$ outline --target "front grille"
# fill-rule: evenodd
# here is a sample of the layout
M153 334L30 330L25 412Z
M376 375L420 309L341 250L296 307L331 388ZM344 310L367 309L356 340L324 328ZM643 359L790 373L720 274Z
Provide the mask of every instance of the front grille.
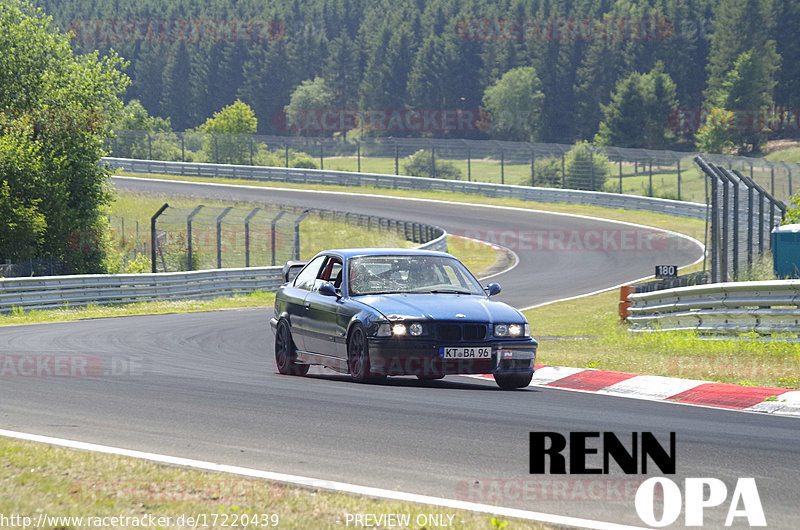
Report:
M436 335L439 340L449 342L474 341L481 341L486 338L487 328L485 324L438 324Z

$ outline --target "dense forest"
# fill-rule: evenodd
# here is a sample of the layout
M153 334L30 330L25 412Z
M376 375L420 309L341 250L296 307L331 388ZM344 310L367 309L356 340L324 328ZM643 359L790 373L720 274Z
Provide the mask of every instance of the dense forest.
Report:
M495 126L426 131L403 129L360 131L373 134L453 136L571 143L583 139L630 147L680 147L697 141L697 129L707 117L694 110L719 108L714 120L739 120L736 113L800 108L800 5L794 0L277 0L215 0L203 3L184 0L35 0L62 29L73 31L73 47L79 52L115 50L130 63L126 71L133 81L124 99L137 99L151 115L169 119L174 131L198 127L218 110L240 99L254 110L259 134L291 134L283 110L295 103L337 109L465 109L505 108L507 117L524 114L523 123L500 127L498 115L489 111ZM756 150L762 138L798 135L792 124L763 131L747 125L733 143ZM720 139L706 131L708 146ZM311 128L302 134L326 134Z

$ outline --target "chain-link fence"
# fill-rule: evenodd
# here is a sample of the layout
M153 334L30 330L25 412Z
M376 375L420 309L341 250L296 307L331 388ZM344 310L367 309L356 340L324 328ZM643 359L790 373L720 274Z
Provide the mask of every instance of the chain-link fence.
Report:
M122 158L312 168L390 174L401 174L497 183L605 191L703 202L705 198L705 177L691 161L699 153L594 146L585 144L574 145L455 139L314 137L245 135L217 135L202 133L160 133L141 131L119 131L115 137L107 139L106 145L110 156ZM800 175L800 164L771 161L767 159L719 155L704 155L711 162L746 175L779 200L786 200L793 194Z
M153 272L166 272L241 267L270 266L283 263L291 259L299 259L300 237L300 224L308 213L269 207L243 208L198 205L194 207L164 207L153 217L151 239L155 244L151 246Z
M785 214L786 207L747 175L738 170L731 170L711 162L705 157L696 157L696 163L707 177L709 203L710 205L707 232L708 257L710 261L711 281L716 282L741 279L741 276L751 271L755 262L771 250L771 231L774 226L778 225Z

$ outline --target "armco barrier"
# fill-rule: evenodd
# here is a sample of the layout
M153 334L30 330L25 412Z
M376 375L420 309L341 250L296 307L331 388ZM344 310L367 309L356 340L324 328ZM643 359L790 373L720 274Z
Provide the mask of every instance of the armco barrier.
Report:
M0 313L16 309L42 309L66 306L77 306L188 298L207 298L226 295L248 293L259 290L274 291L282 282L282 267L262 267L142 274L86 275L36 277L0 279Z
M554 203L585 204L602 207L646 211L697 219L706 219L706 205L702 204L666 199L590 191L535 187L404 176L293 168L178 162L115 158L103 158L114 168L132 172L237 179L305 184L319 184L349 186L365 186L394 189L455 192Z
M113 304L146 301L193 298L209 298L262 291L274 291L283 283L282 266L158 273L56 276L13 278L0 278L0 313L16 310L44 309L67 306L83 306L93 304ZM435 226L438 236L417 248L447 251L446 232Z
M729 282L677 288L647 293L631 294L629 298L631 302L629 321L633 332L642 332L680 330L694 330L705 334L726 335L754 332L760 334L773 334L789 340L797 340L787 336L800 334L800 280L776 280L752 282Z

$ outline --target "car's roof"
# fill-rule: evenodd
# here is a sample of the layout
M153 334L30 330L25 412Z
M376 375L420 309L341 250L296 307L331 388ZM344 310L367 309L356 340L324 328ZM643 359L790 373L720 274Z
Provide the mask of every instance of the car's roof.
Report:
M337 254L347 259L363 256L385 256L396 255L419 256L441 256L455 258L450 254L443 252L428 250L409 248L348 248L344 249L331 249L320 252L320 254Z

